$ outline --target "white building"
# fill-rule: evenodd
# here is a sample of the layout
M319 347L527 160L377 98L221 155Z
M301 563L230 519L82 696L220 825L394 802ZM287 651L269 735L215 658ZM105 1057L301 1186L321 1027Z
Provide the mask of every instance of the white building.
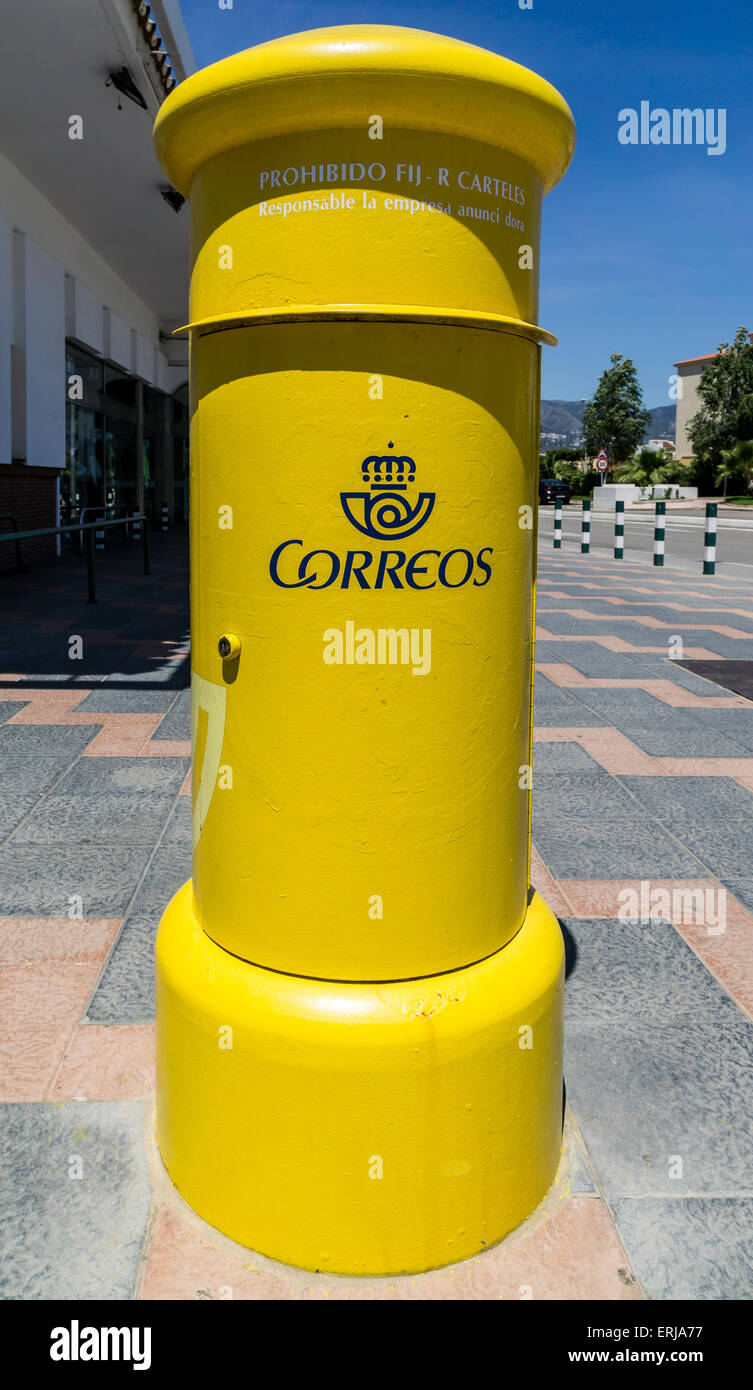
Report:
M171 193L152 151L152 125L166 93L196 67L177 0L25 0L4 8L0 92L0 512L16 516L20 530L78 520L84 508L159 513L164 502L178 521L187 515L187 342L169 339L171 330L187 321L188 218L162 195ZM0 546L0 568L6 568L12 545Z
M642 447L657 453L665 453L669 459L674 459L675 455L675 442L666 438L649 438Z

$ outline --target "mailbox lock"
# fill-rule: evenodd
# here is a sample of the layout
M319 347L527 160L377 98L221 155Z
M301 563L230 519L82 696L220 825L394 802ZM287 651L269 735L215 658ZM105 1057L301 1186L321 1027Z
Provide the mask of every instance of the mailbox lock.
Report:
M235 660L239 658L241 651L241 642L238 636L232 633L228 633L221 636L218 643L218 651L223 660Z

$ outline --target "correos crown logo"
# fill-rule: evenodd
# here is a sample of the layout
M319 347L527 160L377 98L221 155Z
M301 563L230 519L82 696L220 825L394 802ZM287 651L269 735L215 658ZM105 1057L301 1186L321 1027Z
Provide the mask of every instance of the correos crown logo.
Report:
M382 456L370 455L361 464L363 480L370 491L340 493L341 505L348 520L363 534L375 539L404 539L418 531L427 521L433 510L436 494L421 492L412 506L407 497L408 486L415 480L416 466L412 457L389 455ZM390 440L388 448L394 447Z
M307 550L302 539L293 537L278 544L269 560L269 576L278 588L319 590L332 588L369 590L396 589L459 589L470 583L474 587L483 587L490 581L492 548L487 545L477 550L462 545L444 552L437 549L423 549L410 554L396 545L423 528L435 510L435 492L420 492L410 501L417 466L409 456L390 453L366 457L360 467L366 490L339 493L342 510L349 523L364 536L377 541L392 543L391 548L348 550L344 554L319 544Z

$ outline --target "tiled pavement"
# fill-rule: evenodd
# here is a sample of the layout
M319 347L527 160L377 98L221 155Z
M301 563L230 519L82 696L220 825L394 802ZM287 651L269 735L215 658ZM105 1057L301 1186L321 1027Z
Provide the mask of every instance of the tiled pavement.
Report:
M753 1290L753 704L689 672L670 656L753 661L753 579L712 578L589 557L544 554L540 567L535 723L533 880L561 918L568 951L566 1075L569 1101L561 1172L540 1211L502 1245L447 1271L386 1280L338 1279L287 1269L231 1243L190 1212L171 1188L152 1143L152 944L161 909L190 871L189 725L184 557L181 536L156 537L154 575L147 580L128 556L106 556L96 610L84 604L83 574L71 561L53 578L44 569L2 580L9 616L0 634L0 945L3 1258L0 1262L0 1295L6 1298L533 1299L750 1298ZM83 636L83 659L68 658L70 635Z

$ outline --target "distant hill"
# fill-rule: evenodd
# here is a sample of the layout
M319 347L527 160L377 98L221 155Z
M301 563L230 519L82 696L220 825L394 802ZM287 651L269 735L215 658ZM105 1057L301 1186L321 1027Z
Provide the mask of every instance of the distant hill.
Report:
M541 402L541 446L543 451L560 447L576 447L583 442L583 430L582 423L585 403L581 401L545 400ZM671 404L652 409L649 429L645 438L665 438L675 441L675 405Z

